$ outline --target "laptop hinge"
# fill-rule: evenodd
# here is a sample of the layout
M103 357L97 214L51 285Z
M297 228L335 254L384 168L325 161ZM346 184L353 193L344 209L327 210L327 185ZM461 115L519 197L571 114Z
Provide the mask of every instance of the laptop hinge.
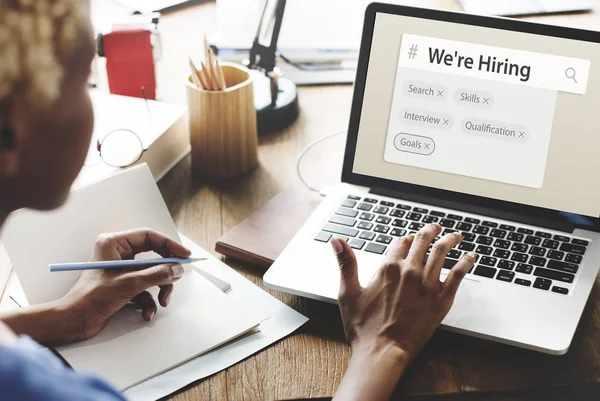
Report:
M474 204L467 204L437 197L432 197L420 194L377 188L372 188L369 192L373 194L390 197L451 209L481 215L528 225L532 225L563 232L572 233L575 229L575 225L565 220L548 219L495 209L488 208Z

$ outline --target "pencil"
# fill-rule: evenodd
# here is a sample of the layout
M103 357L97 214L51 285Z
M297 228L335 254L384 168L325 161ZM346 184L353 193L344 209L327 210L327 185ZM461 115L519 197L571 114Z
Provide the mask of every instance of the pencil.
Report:
M73 271L87 270L108 269L141 268L146 268L163 264L190 264L200 261L207 260L207 258L189 258L185 259L179 258L155 258L151 259L144 259L126 260L108 261L73 263L69 263L49 264L50 272Z
M224 77L222 69L219 63L218 58L215 58L215 63L216 67L217 77L219 81L220 87L221 85L221 90L225 90L227 87Z
M203 68L199 71L203 76L207 84L207 88L208 90L212 90L216 89L210 76L210 72L206 66L202 61L201 63L201 67Z
M206 89L204 85L201 81L199 74L190 56L189 59L189 63L191 71L191 75L193 83L199 88L204 89Z
M213 87L218 90L222 90L222 89L218 80L215 65L215 61L214 54L210 48L208 50L209 59L208 60L208 64L211 80L212 78Z

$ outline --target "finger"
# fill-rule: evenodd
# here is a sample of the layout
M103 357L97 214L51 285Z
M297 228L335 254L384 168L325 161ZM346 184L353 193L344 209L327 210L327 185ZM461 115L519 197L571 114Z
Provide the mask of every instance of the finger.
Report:
M464 277L474 265L476 259L476 255L472 252L468 252L453 266L444 283L443 284L442 295L448 297L449 297L453 300L461 282Z
M153 251L164 257L174 257L187 258L191 255L191 251L179 243L152 229L144 228L114 233L109 236L117 246L122 258L131 258L137 254L142 252Z
M156 286L165 286L173 283L182 277L184 273L184 269L182 265L178 264L171 265L169 264L164 264L151 267L144 270L134 271L123 274L121 278L127 287L132 289L132 291L141 292L149 288Z
M462 242L462 235L459 233L444 234L444 236L432 246L425 268L424 277L425 282L439 284L440 274L445 260L450 250L461 242Z
M419 230L415 236L408 255L408 259L417 263L420 267L424 263L425 257L431 243L435 238L441 231L441 226L438 224L428 224Z
M414 235L408 235L395 239L389 247L387 258L388 260L396 262L407 258L408 254L411 246L414 240Z
M356 258L354 253L350 246L343 239L333 237L330 242L337 259L340 271L340 285L338 299L342 299L350 295L355 294L361 290L361 289L358 277L358 270Z
M167 285L161 286L158 297L159 302L162 307L166 307L169 305L171 296L174 288L173 284L169 284Z
M143 317L145 321L150 321L155 314L157 310L157 306L152 296L149 292L145 291L139 294L132 299L132 302L138 306L142 311Z

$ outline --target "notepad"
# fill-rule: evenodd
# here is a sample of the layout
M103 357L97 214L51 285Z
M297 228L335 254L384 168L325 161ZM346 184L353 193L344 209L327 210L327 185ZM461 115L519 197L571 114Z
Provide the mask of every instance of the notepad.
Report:
M223 281L212 283L199 263L185 267L185 275L175 283L170 305L166 308L160 307L151 322L144 322L140 312L130 305L112 317L104 330L94 338L57 349L76 370L90 371L104 377L120 389L124 390L256 329L258 324L271 316L239 299L235 300L221 290ZM66 204L60 209L50 212L22 210L10 216L2 233L2 240L30 304L52 301L65 295L79 276L80 272L49 273L48 264L87 261L99 234L143 227L152 228L179 242L181 240L148 166L142 165L72 192ZM155 287L151 292L156 296L158 291ZM195 254L199 258L207 255Z

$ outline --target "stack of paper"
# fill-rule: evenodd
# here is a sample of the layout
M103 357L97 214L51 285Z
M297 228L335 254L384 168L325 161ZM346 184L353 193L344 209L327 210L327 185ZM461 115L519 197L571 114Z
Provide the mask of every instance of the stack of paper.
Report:
M257 308L255 303L248 302L248 292L242 288L249 286L238 278L219 274L221 282L238 280L228 292L222 291L204 277L214 277L217 260L211 257L207 261L186 267L186 273L175 285L171 303L168 308L160 308L151 322L143 321L141 314L132 307L126 307L111 319L105 329L93 339L59 348L59 351L74 368L94 372L103 376L122 390L130 388L139 392L130 397L136 399L150 399L159 398L193 381L231 365L294 330L307 320L267 295L255 297L266 307ZM73 192L66 205L56 211L44 213L22 210L10 216L3 231L3 241L30 304L54 300L64 295L78 277L78 272L50 273L47 266L50 262L86 261L93 248L97 234L141 227L150 227L180 241L179 236L149 169L142 165ZM215 362L206 366L213 370L201 375L190 373L191 359L208 352L239 337L256 330L260 323L281 314L289 321L281 322L285 332L271 335L266 342L248 337L241 340L253 347L242 352L229 353L224 365ZM155 375L178 371L183 372L185 383L176 380L158 389L151 386L162 377ZM208 253L186 239L185 245L193 246L194 256L207 257ZM215 351L221 352L236 345L234 343ZM275 332L277 327L270 326L269 332ZM212 272L203 268L205 263Z

